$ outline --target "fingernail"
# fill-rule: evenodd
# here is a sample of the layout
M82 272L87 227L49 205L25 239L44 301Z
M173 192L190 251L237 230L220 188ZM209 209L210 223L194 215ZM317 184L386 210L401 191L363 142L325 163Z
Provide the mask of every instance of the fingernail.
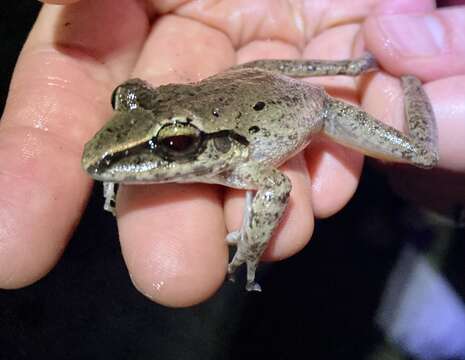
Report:
M384 33L385 47L392 47L403 56L434 56L440 54L446 46L445 30L443 24L435 17L431 15L394 15L390 16L382 16L378 18L378 23L382 32Z

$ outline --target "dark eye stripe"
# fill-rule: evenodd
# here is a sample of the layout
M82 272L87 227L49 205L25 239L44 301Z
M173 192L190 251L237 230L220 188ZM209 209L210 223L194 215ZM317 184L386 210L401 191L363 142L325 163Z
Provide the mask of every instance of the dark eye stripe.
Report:
M144 143L142 143L132 148L116 152L116 153L106 155L96 166L101 169L108 168L129 156L136 155L141 152L148 151L154 152L169 162L184 159L190 159L195 158L202 149L207 140L218 138L227 138L232 139L243 145L247 146L249 143L247 139L243 136L234 132L233 130L223 130L213 133L204 133L199 130L199 138L191 137L187 135L183 135L167 137L158 142L155 137ZM171 147L174 149L178 149L179 155L174 151L167 152L166 149ZM187 149L190 145L193 148L188 151L180 149ZM191 139L194 144L190 144Z
M205 137L209 139L211 138L222 137L228 137L232 139L233 139L243 145L248 146L249 142L245 137L239 134L232 130L222 130L217 132L206 134L205 133Z

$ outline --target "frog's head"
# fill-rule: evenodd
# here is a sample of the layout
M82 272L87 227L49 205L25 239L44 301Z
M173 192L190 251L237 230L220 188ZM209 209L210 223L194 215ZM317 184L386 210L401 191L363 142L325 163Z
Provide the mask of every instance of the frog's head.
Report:
M183 182L194 181L198 178L212 176L233 167L237 162L241 161L248 156L248 143L246 139L232 130L222 129L215 132L207 132L202 129L202 120L186 115L177 115L158 113L140 108L128 111L116 111L112 117L100 131L85 145L82 161L83 168L96 180L125 183L150 182L156 183L167 182Z

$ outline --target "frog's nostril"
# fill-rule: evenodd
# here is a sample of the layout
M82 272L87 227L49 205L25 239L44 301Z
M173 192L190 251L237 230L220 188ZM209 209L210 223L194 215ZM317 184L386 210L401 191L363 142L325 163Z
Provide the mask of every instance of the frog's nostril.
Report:
M98 166L94 165L89 165L89 166L85 168L86 172L90 174L90 175L94 175L99 173L99 169Z
M83 153L81 161L81 165L84 170L90 175L92 176L99 173L99 170L101 167L102 160L98 160L93 153L92 149L90 146L86 146Z
M90 175L95 174L98 172L98 163L95 162L94 158L90 156L85 151L84 153L81 161L81 165L84 170Z

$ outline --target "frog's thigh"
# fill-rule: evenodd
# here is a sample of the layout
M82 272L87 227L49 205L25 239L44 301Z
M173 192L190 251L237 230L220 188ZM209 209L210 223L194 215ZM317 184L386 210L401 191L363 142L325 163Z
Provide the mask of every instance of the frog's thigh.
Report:
M326 114L323 132L337 142L349 147L354 148L367 155L377 158L390 161L410 163L420 167L430 168L438 162L437 137L436 125L430 102L422 88L420 81L412 76L404 76L402 80L404 95L405 112L409 133L405 134L377 120L359 108L345 103L336 99L329 98L325 108Z
M247 280L249 289L254 289L254 283L255 271L260 258L267 246L273 232L279 223L282 216L287 205L291 188L291 183L288 177L277 169L268 167L257 163L249 163L235 170L233 176L240 178L243 183L249 188L257 188L256 193L251 202L247 201L249 204L245 207L243 224L240 232L241 236L237 240L237 250L235 255L229 266L228 272L231 274L243 263L247 263Z

